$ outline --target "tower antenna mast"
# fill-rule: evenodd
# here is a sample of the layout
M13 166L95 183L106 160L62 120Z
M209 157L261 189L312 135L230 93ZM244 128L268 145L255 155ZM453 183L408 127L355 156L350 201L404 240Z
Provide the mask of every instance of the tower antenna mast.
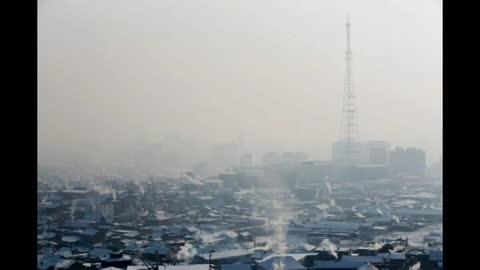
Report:
M353 88L352 69L352 53L350 45L350 20L347 14L346 31L346 51L345 66L344 89L342 112L341 128L340 135L340 140L344 153L342 156L342 161L348 165L351 165L355 163L356 145L358 134L358 127L356 111L355 93Z

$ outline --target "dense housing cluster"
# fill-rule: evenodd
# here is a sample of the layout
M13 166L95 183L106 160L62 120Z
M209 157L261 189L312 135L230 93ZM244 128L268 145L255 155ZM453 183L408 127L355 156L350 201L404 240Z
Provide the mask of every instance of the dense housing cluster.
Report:
M175 178L147 177L132 180L127 177L94 175L80 179L71 179L66 175L52 174L41 176L38 183L38 269L147 269L158 266L165 269L406 269L420 266L424 269L442 269L442 211L441 182L433 179L410 177L356 181L337 181L326 179L311 168L312 164L302 164L298 166L272 166L260 168L243 168L229 171L214 177L200 178L189 172Z

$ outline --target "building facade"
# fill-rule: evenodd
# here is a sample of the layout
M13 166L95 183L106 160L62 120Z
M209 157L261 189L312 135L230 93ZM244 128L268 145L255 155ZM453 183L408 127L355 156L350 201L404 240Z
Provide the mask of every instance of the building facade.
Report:
M392 175L405 174L413 176L424 176L426 167L426 156L425 152L421 149L412 147L404 148L397 147L389 153L389 170Z

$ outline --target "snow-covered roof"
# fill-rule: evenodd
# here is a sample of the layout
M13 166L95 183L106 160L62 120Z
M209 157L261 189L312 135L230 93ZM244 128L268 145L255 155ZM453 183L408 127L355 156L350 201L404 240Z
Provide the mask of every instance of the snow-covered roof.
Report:
M241 232L240 235L244 237L246 237L252 235L250 232Z
M411 194L407 194L401 195L398 197L409 198L418 198L431 199L436 197L436 195L430 193L424 192L419 192L421 193Z
M92 236L96 234L99 231L97 230L92 228L88 228L86 229L81 233L88 236Z
M62 191L60 192L63 193L69 193L82 194L86 194L92 191L80 189L66 189Z
M56 236L57 234L53 232L45 232L43 233L37 236L39 236L39 239L50 239Z
M338 261L321 261L316 260L314 263L313 268L318 269L338 269L353 268L357 268L362 266L363 264L362 262L352 261L342 261L344 260Z
M432 249L428 251L429 255L429 259L432 261L443 261L443 250L438 250Z
M368 263L366 264L365 264L358 268L357 270L378 270L378 268Z
M157 210L153 215L151 215L146 219L153 220L159 220L157 221L167 220L171 218L167 215L167 213L161 210Z
M232 250L228 250L216 252L211 253L211 256L212 260L225 259L223 258L237 257L251 255L252 253L251 251L244 249L234 249ZM207 254L199 254L198 256L202 257L203 259L208 260L209 256L209 253L205 253Z
M258 265L258 269L265 270L274 270L278 269L291 270L306 270L307 268L301 264L296 261L293 257L289 256L275 256L266 260L259 264Z
M174 270L210 270L209 264L189 264L187 265L166 265L166 267L164 269L163 267L159 269ZM145 266L136 265L134 266L131 265L127 266L126 270L145 270L148 268Z
M220 267L220 269L225 270L251 270L252 268L253 267L249 264L243 264L238 263L234 264L222 264Z
M157 251L159 255L164 255L168 254L171 250L170 248L166 247L147 247L149 248L145 248L142 252L144 254L156 254Z
M44 270L42 269L47 269L52 266L54 266L61 260L61 256L60 255L48 254L43 254L45 255L41 255L37 256L38 269Z
M64 259L63 259L59 261L55 264L55 269L66 269L71 268L69 267L75 263L75 261L74 260Z
M109 262L113 262L128 261L132 259L130 255L122 254L122 256L118 258L109 256L101 258L101 261Z
M334 221L321 221L317 223L309 223L304 225L304 227L307 227L317 229L340 229L353 230L357 230L360 224L352 222Z
M342 261L353 261L365 263L383 263L384 261L384 260L383 256L352 256L344 255L346 256L342 256Z
M311 253L289 253L285 254L285 256L292 257L295 261L299 261L306 257L306 256L317 255L317 253L313 253L309 252ZM272 255L266 257L261 261L266 261L274 257L278 257L280 255L276 254L272 254Z
M405 253L388 253L384 254L380 254L384 256L384 259L393 260L405 260L406 258Z
M61 248L54 253L54 254L62 256L63 258L67 258L67 259L71 257L72 255L71 249L67 247L63 247Z
M100 258L106 256L112 252L111 250L102 248L93 248L89 253L90 256L96 257Z
M405 199L405 200L394 201L393 204L399 206L406 206L418 204L420 202L413 200L409 199Z
M141 234L137 231L132 231L130 232L124 233L123 235L124 237L133 238L138 236L139 235Z
M395 211L396 214L401 215L443 215L443 211L439 209L435 209L429 208L421 209L401 208Z
M76 242L80 240L80 238L76 236L62 236L61 240L64 242L71 243L72 243Z
M222 234L230 238L236 238L238 237L238 233L237 233L233 231L227 231Z

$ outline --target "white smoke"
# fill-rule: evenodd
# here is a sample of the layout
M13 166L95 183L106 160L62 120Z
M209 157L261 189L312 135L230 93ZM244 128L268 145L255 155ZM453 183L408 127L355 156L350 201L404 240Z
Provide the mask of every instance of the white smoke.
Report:
M142 185L140 185L140 191L143 196L145 192L145 191Z
M180 178L181 181L186 184L201 185L203 185L203 183L186 173L182 173L181 177Z
M331 199L330 202L330 207L334 208L336 204L335 200L333 199Z
M400 221L399 216L398 218L395 214L394 216L393 214L392 219L394 219L396 223L400 223Z
M111 192L111 191L108 187L104 186L100 186L95 184L95 182L93 182L93 187L94 191L101 195L110 194Z
M96 205L93 200L90 200L90 203L92 207L92 211L95 212L96 210Z
M315 249L315 246L313 245L311 245L307 243L306 243L302 246L308 251L310 251Z
M90 189L91 187L94 191L96 187L96 185L95 181L89 181L88 184L90 187Z
M262 195L270 201L271 208L266 211L270 217L268 223L271 230L271 234L265 248L270 249L274 254L281 255L285 255L288 250L288 241L287 237L288 231L288 224L293 220L296 215L288 206L285 198L288 198L289 192L284 189L276 188L271 190Z
M177 258L182 261L186 261L189 262L197 253L197 251L191 244L187 243L183 246L179 248L181 249L177 252Z
M284 265L283 261L281 261L277 263L275 261L272 265L274 270L284 270L285 268L285 263Z
M371 246L371 247L376 250L380 249L381 247L382 249L382 245L376 242Z
M275 221L272 223L274 227L274 234L272 237L272 241L270 246L274 252L280 255L285 255L288 250L288 242L287 238L288 222L295 216L289 211L284 211L286 212L279 213Z
M70 214L71 221L72 220L74 219L75 211L76 213L76 208L77 200L73 200L72 203Z
M336 250L337 248L335 244L334 244L327 238L322 241L320 245L320 248L330 251L331 254L337 259L338 259L338 253L337 255Z
M135 178L135 184L139 187L141 195L143 196L145 192L143 186L144 185L141 185L138 179L139 178Z
M331 184L328 182L325 183L325 184L329 193L333 192L332 191Z

